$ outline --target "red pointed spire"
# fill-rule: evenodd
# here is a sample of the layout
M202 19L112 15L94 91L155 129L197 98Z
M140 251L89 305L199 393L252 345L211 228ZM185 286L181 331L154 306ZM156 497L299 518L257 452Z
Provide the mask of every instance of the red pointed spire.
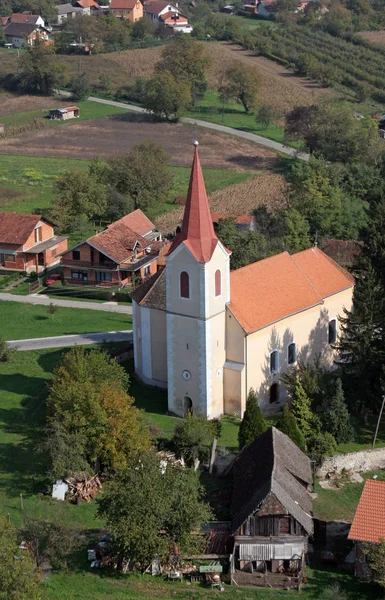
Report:
M195 150L188 192L181 231L176 237L170 249L169 254L182 243L186 245L198 262L205 263L210 261L218 241L213 225L202 171L198 151L198 142L194 142Z

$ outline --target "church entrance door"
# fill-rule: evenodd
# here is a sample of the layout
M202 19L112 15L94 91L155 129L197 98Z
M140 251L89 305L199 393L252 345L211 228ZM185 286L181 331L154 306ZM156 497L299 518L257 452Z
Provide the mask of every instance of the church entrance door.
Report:
M184 415L186 416L190 414L191 416L193 413L193 406L191 398L190 398L186 396L184 398Z

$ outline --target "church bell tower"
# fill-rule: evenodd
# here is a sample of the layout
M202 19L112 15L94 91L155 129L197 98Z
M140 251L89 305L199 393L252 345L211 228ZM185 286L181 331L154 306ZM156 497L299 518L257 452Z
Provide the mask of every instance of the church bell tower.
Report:
M168 407L171 412L184 417L189 411L208 418L217 417L223 413L223 370L225 362L225 315L226 305L230 300L230 267L229 252L218 239L214 231L198 150L198 142L194 142L195 150L187 198L181 231L176 237L171 247L166 260L167 304L167 348L168 382Z

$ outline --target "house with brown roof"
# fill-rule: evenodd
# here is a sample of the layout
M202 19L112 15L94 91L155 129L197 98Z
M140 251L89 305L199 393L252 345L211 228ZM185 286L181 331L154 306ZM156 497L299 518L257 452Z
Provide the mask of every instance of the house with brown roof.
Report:
M234 546L230 564L231 583L240 586L250 586L292 589L299 589L302 581L309 536L313 534L312 499L310 492L312 484L312 473L310 460L289 437L272 426L243 449L236 458L232 468L233 478L233 487L231 532L234 537Z
M114 286L124 287L128 284L145 279L157 272L157 260L164 244L161 235L152 223L140 209L138 209L106 227L103 231L74 246L62 254L61 261L64 279L72 285L85 285L109 287Z
M54 235L54 224L40 215L32 215L0 212L0 270L35 272L43 272L46 267L56 265L60 260L59 254L67 249L67 237Z
M358 577L365 578L369 577L370 573L370 569L364 547L364 543L378 543L385 540L385 481L372 480L368 479L366 482L359 502L356 511L348 537L349 539L354 541L356 554L355 559L355 573Z
M133 23L137 21L142 18L144 14L142 1L138 0L112 0L109 6L109 10L112 15L118 18L131 21Z
M33 23L23 22L11 22L4 27L4 34L7 39L7 42L13 44L14 47L32 46L37 37L49 43L49 31L44 27Z
M291 368L299 359L310 361L318 355L326 369L334 366L334 347L339 335L339 317L345 307L351 310L354 281L352 276L317 247L293 254L284 252L230 272L231 253L220 241L215 233L198 152L196 145L182 226L172 243L166 257L166 265L133 294L134 343L136 373L146 383L168 389L168 411L181 416L192 410L208 418L216 417L224 413L243 415L249 389L255 388L264 412L277 412L287 400L287 392L281 381L281 374Z
M83 12L83 14L88 15L97 15L101 13L102 12L99 4L94 0L77 0L77 2L75 3L77 7L81 8Z
M163 0L151 0L144 3L144 14L151 18L154 23L158 24L162 24L172 28L176 31L191 32L186 29L192 29L188 22L187 16L182 13L178 6L178 3L174 4Z

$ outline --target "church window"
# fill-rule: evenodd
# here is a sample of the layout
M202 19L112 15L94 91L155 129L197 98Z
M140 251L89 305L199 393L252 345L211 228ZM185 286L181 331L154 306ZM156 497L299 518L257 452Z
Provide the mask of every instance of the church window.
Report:
M277 383L274 383L274 384L270 386L269 393L269 402L272 403L277 402L279 398L279 388Z
M187 300L190 296L189 283L189 276L187 272L183 271L180 275L180 296L183 298L187 298Z
M278 351L272 351L270 355L270 373L276 373L278 370Z
M221 295L221 272L218 268L215 273L215 295L216 297Z
M293 365L296 361L297 360L296 351L296 344L293 342L288 345L288 363L289 365Z
M329 322L328 333L328 343L331 344L335 343L337 339L337 324L336 319L334 319Z

